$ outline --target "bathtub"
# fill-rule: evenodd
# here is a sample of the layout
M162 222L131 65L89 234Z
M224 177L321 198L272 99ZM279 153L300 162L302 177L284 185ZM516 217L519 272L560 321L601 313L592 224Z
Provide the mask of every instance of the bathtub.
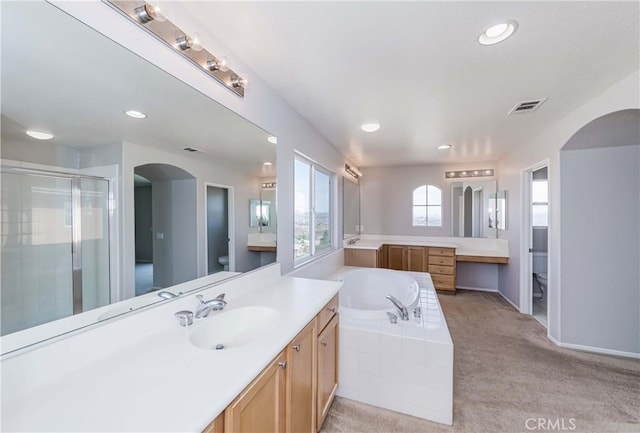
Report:
M400 301L411 312L419 303L420 290L417 281L409 273L384 269L370 268L353 269L337 278L344 283L340 293L340 313L351 318L362 319L388 319L386 312L396 313L396 309L386 296L391 295Z
M339 298L340 321L339 326L339 386L336 395L372 405L441 423L451 425L453 420L453 344L429 274L388 270L384 269L344 267L332 278L343 282ZM407 307L410 319L392 324L386 312L397 313L396 309L386 297L390 293ZM417 306L421 315L413 314Z

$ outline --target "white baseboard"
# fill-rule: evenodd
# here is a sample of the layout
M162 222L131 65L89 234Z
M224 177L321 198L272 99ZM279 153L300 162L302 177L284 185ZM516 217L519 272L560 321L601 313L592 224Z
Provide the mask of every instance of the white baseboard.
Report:
M520 312L520 308L517 306L501 292L499 291L496 292L509 304L517 311Z
M485 288L474 287L464 286L456 286L456 289L466 290L475 291L489 292L494 293L498 293L498 291L497 289Z
M564 348L582 351L623 357L636 359L640 359L640 353L628 352L621 351L610 349L602 348L591 346L581 345L561 342L556 339L550 335L547 335L548 339L556 345Z

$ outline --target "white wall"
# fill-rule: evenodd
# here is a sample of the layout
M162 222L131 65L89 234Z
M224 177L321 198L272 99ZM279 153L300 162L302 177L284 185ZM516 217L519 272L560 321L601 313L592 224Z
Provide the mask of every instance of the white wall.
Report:
M483 168L496 168L498 164L495 160L486 162L457 164L439 164L396 167L362 168L363 175L360 180L361 206L361 224L364 229L363 234L427 236L451 236L452 209L451 202L452 197L451 184L455 182L460 182L460 179L445 179L445 172L452 170L465 170ZM430 184L442 189L443 215L443 227L412 227L412 196L414 188L425 184ZM493 180L494 178L488 177L481 180Z
M630 353L640 353L640 212L640 144L633 146L611 147L582 150L562 151L560 157L560 168L563 176L561 185L562 203L561 241L562 245L561 305L563 342Z
M636 71L605 90L600 94L575 109L540 133L518 147L518 151L510 154L500 162L498 181L499 189L508 191L508 229L500 233L498 237L509 240L510 264L499 269L499 291L515 305L521 305L520 286L521 260L524 259L523 250L529 247L521 244L521 219L523 210L527 206L521 201L522 171L543 160L549 159L550 212L549 245L549 305L548 332L550 336L559 342L563 341L562 327L559 321L561 260L559 252L561 248L560 230L561 214L560 208L561 200L560 183L562 174L559 170L559 150L578 130L591 121L606 114L623 109L640 107L640 73ZM574 308L570 305L565 307L569 309Z
M212 79L186 60L102 2L67 2L60 0L53 0L52 3L144 58L267 131L278 137L277 153L278 213L278 259L285 274L293 269L293 217L294 211L293 176L293 156L296 149L341 176L346 161L343 155L311 126L256 74L212 34L178 2L172 3L170 19L183 29L199 32L202 45L214 54L227 57L233 69L250 76L250 86L244 98L240 98ZM342 203L341 180L334 185L335 194L334 207L337 215L341 215ZM337 218L333 233L338 242L342 231L341 218ZM246 221L237 215L236 221Z

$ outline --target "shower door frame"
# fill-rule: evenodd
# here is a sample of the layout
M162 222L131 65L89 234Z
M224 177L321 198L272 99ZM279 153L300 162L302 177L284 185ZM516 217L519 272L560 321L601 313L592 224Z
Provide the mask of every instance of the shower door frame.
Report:
M22 163L17 161L1 160L0 173L4 173L45 177L61 179L69 179L71 183L71 216L72 220L71 241L72 285L72 315L83 313L82 248L82 225L80 216L82 209L80 184L83 178L107 182L107 190L106 207L108 216L107 221L107 243L109 248L108 259L108 292L109 304L113 302L113 256L112 251L113 245L112 236L113 224L112 211L110 204L113 191L113 178L85 174L81 172L76 173L53 170L55 167L43 166L38 164Z

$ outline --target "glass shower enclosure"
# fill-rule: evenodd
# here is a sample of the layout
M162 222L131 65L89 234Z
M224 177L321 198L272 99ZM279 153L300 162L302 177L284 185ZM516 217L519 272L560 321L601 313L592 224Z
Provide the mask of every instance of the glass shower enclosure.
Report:
M5 335L105 305L110 303L109 224L109 183L107 179L78 175L31 170L3 166L0 173L1 205L1 252L0 297L1 311L0 334Z

